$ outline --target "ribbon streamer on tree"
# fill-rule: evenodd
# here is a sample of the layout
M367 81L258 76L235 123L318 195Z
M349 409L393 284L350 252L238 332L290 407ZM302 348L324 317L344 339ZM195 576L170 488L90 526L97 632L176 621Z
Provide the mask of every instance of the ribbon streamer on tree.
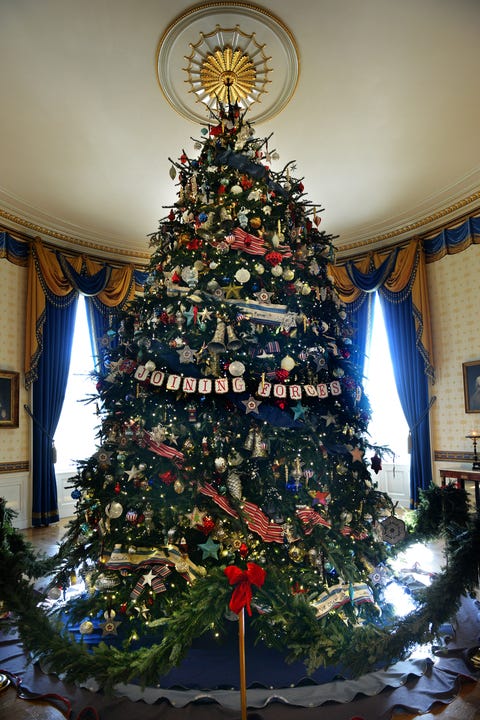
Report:
M169 575L171 571L167 565L158 565L151 568L147 574L141 576L133 589L131 593L131 598L137 598L141 594L145 587L149 585L156 594L166 591L166 587L161 578Z

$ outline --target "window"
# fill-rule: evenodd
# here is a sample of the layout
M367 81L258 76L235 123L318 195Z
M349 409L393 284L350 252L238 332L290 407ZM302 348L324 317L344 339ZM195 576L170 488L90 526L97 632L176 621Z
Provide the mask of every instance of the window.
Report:
M373 444L389 447L395 454L394 459L386 455L384 459L384 463L393 463L404 465L409 465L410 461L408 450L408 426L397 394L382 308L377 293L373 305L373 318L371 339L369 344L370 348L365 365L365 391L369 399L372 410L372 418L369 426L370 440Z
M95 452L96 443L95 438L99 421L96 414L96 407L95 402L81 402L89 396L95 393L95 380L89 375L94 369L94 364L87 321L86 305L84 296L80 295L78 301L69 375L62 412L55 435L55 444L57 451L56 473L76 472L76 461L87 459Z

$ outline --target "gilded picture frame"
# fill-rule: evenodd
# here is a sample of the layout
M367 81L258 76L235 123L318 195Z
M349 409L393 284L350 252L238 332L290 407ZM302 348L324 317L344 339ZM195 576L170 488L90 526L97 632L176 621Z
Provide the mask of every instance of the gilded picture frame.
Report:
M464 389L465 411L467 413L480 413L480 360L463 363L463 381Z
M19 426L19 373L10 371L0 370L0 428L14 428Z

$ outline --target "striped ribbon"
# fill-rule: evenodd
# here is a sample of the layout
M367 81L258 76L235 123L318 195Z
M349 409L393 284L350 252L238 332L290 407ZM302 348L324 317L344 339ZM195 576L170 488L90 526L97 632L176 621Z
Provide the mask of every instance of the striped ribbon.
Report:
M306 508L298 508L296 512L297 517L301 520L305 527L304 528L305 535L308 535L312 533L315 526L320 525L330 528L331 524L327 521L317 512L314 509L305 507Z
M157 594L166 591L166 587L161 578L169 575L171 571L167 565L158 565L151 568L151 570L154 576L151 583L152 590ZM139 579L131 593L131 598L137 598L142 592L146 584L144 574Z
M283 543L284 535L284 531L281 526L271 521L263 512L259 507L254 504L246 501L243 505L243 509L247 517L246 522L248 527L251 531L256 533L266 542L272 542Z
M143 435L146 445L152 452L167 458L171 460L178 466L182 465L185 459L184 454L174 448L163 443L158 443L154 441L151 435L148 431L144 430Z

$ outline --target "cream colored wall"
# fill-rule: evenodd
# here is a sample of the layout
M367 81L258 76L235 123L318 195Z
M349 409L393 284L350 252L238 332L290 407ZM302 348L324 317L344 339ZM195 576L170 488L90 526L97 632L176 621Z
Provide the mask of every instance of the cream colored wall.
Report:
M29 402L29 395L24 386L24 345L27 274L26 268L20 267L0 258L0 369L20 373L19 391L19 428L0 427L0 494L18 514L16 524L20 527L25 527L29 522L31 500L29 467L30 451L30 421L23 408L24 404Z
M431 414L432 448L434 452L453 453L472 452L472 442L464 436L473 428L480 430L480 413L465 413L462 363L480 359L479 307L480 293L480 245L472 245L463 252L448 256L427 266L427 272L432 325L434 361L436 370L436 382L431 391L437 398ZM452 462L442 459L434 463L435 481L439 482L438 471L440 467L459 469L471 469L471 462Z
M0 259L0 369L11 371L20 372L20 395L19 428L0 428L0 463L22 461L27 461L29 456L29 448L28 417L23 409L23 404L27 402L27 394L24 388L24 374L23 370L24 360L25 305L26 301L27 273L26 269L15 265L4 259Z

